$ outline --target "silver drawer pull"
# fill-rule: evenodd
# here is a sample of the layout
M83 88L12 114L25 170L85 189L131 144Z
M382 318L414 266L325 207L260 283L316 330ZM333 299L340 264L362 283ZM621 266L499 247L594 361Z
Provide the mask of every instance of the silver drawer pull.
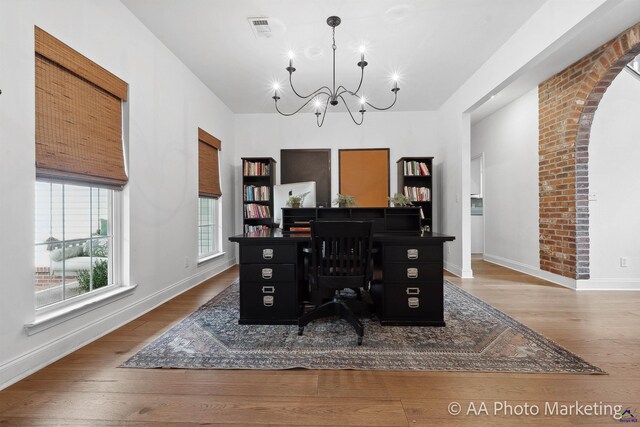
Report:
M271 293L275 293L275 287L273 286L263 286L262 289L262 293L269 294L267 293L273 294Z
M415 297L412 297L408 298L408 307L413 309L418 308L419 308L420 304L419 302L419 298Z
M263 296L263 305L267 307L269 307L273 306L274 302L274 297L272 296Z
M262 253L263 259L267 259L269 260L273 258L273 249L263 249Z
M420 291L420 288L416 287L407 287L406 290L407 295L419 295Z
M416 268L407 268L407 278L412 279L414 279L418 278L418 269Z
M408 249L407 252L407 258L411 260L419 259L418 258L418 253L419 255L418 249Z
M262 278L267 280L272 278L273 274L273 270L270 268L263 268L261 272L262 274Z

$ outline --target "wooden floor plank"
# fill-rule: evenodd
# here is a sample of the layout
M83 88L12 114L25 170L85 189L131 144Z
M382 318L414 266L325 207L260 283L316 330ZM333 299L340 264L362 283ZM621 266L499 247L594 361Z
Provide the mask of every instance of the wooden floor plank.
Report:
M541 403L546 401L622 403L640 411L640 339L638 335L640 292L577 292L473 258L474 279L461 279L447 274L447 279L590 362L607 371L608 375L536 374L513 373L292 370L279 371L249 370L122 369L117 366L214 296L238 278L238 268L234 267L6 389L0 392L0 424L15 425L122 426L149 425L280 425L497 425L610 425L614 421L607 417L489 417L451 416L446 409L450 402L457 401L464 405L485 400L488 405L498 401Z
M155 381L144 381L127 379L111 380L62 379L44 380L30 379L14 386L14 391L82 392L115 393L146 394L192 395L227 396L287 396L296 397L317 395L317 383L318 379L316 375L296 376L289 378L281 378L273 376L267 377L260 381L258 375L248 375L243 378L237 376L209 381L192 381L188 378L173 378L169 381L165 381L161 389L158 388L158 382L162 378L155 378Z
M247 424L258 421L265 424L330 425L407 426L406 419L400 400L386 400L343 398L338 399L322 398L270 398L252 397L251 399L225 396L173 395L156 394L104 393L44 392L32 396L17 410L9 409L1 415L5 417L19 417L22 413L28 417L60 419L66 418L92 420L137 421L152 423L159 422L194 422L203 423L213 421L220 423Z

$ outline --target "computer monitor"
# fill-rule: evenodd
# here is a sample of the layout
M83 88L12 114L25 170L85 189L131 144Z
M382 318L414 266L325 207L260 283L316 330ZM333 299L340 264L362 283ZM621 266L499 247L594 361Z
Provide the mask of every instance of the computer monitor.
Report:
M303 182L274 185L273 194L274 210L273 217L274 223L281 224L282 216L282 208L290 207L286 204L290 196L295 195L300 196L307 193L302 203L301 207L316 207L316 181L309 181L307 182Z

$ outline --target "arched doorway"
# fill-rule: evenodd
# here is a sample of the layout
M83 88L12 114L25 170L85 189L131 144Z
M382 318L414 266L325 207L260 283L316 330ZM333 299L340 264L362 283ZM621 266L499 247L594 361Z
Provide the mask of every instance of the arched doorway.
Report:
M539 85L539 193L540 269L577 280L590 278L589 257L590 252L589 225L589 210L588 149L591 126L595 112L603 95L613 80L640 52L640 22L559 73Z

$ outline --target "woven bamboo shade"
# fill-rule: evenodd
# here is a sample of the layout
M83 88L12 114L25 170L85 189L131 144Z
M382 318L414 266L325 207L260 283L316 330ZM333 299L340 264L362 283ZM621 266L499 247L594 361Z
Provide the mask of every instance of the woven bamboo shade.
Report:
M221 141L199 128L198 131L199 185L199 195L202 197L210 197L217 198L222 195L220 181L218 153L221 148Z
M119 189L127 183L124 162L122 138L122 99L111 92L122 92L122 88L111 86L106 89L97 86L95 82L106 81L114 82L117 78L78 53L36 27L36 174L38 178L58 179L80 183ZM77 68L84 63L83 74L107 73L90 79L72 71L56 61L68 63ZM45 54L51 54L56 60L51 59Z

